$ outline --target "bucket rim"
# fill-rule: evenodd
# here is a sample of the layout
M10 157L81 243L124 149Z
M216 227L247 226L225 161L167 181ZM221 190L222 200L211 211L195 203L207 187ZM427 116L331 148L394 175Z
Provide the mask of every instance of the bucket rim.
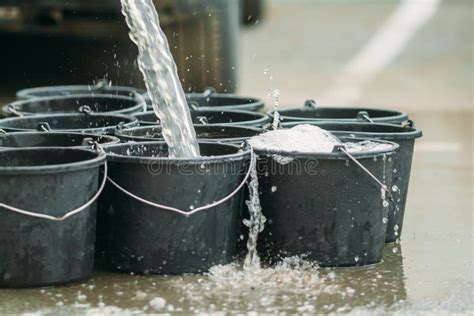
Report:
M185 94L187 98L199 98L222 99L233 99L247 102L232 104L212 106L199 106L198 109L223 109L225 110L230 109L234 109L237 107L241 109L253 108L258 110L263 108L265 104L263 100L256 97L246 96L230 93L232 94L218 93L212 93L207 95L206 92L198 93L200 92L191 92ZM142 96L148 101L150 101L147 91Z
M79 153L80 152L85 153L88 155L95 155L94 157L78 161L57 164L34 166L20 166L10 167L0 166L0 175L9 175L16 174L20 175L27 174L44 174L59 173L84 170L101 166L106 162L106 154L101 151L93 151L89 149L77 148L53 147L25 147L23 148L6 148L1 150L0 153L3 154L11 152L19 153L26 152L37 152L38 156L45 152L54 152L59 155L61 155L66 151Z
M401 122L408 120L408 113L399 110L382 108L368 107L360 107L338 106L317 106L314 108L309 108L304 106L302 107L287 107L279 109L278 110L281 120L290 119L296 121L324 121L328 120L333 121L353 121L362 120L356 117L352 118L311 118L288 115L283 114L286 112L293 111L302 111L333 110L339 110L344 111L348 110L355 111L383 111L388 113L390 115L379 117L369 117L375 121L379 121L393 120ZM273 118L275 110L270 110L266 114Z
M204 124L194 124L195 126L206 125L215 125L238 126L262 126L270 121L270 117L265 113L258 112L245 110L229 110L225 109L205 108L201 108L191 111L198 112L208 112L223 113L221 114L227 113L249 115L259 117L251 120L236 121L234 122L220 123L212 124L214 123ZM149 115L150 113L154 113L154 110L137 113L132 114L133 117L137 119L142 126L150 125L150 123L157 126L157 123L155 122L144 121L140 119L140 115Z
M34 93L43 92L56 92L60 93L61 91L75 91L90 90L91 92L95 91L99 94L101 94L100 91L117 91L122 92L137 93L141 95L145 92L145 89L138 88L129 86L116 86L114 85L110 86L106 85L99 88L97 85L59 85L55 86L42 86L23 89L16 91L16 99L26 99L40 97ZM70 94L70 95L79 93L75 92ZM62 96L61 93L56 96ZM109 93L103 93L106 94L111 94Z
M142 109L146 106L146 102L131 96L104 94L95 94L92 92L89 94L74 94L53 96L33 97L17 100L4 105L1 108L4 113L10 114L9 108L12 107L18 108L17 112L25 116L49 114L74 113L79 113L79 111L65 111L43 112L36 112L24 111L20 108L27 104L34 103L66 100L85 99L99 99L119 100L133 103L135 105L112 111L108 111L92 112L99 114L101 113L106 114L120 114L126 111L133 111Z
M31 130L27 131L9 132L5 134L0 134L0 138L5 138L13 136L13 137L18 136L30 136L34 135L49 136L47 135L66 136L70 135L79 136L84 136L84 138L89 137L102 138L107 139L107 143L101 143L100 146L108 146L112 144L116 144L120 142L119 138L113 135L102 134L86 133L61 131L55 130L57 131L36 131ZM41 146L15 147L1 146L0 144L0 150L7 148L50 148L54 147L67 148L81 148L88 147L84 145L70 146Z
M350 131L342 129L338 130L327 130L332 133L337 133L341 136L355 135L357 137L380 137L389 140L396 140L415 139L419 138L423 136L422 130L415 127L397 125L397 124L382 123L376 122L377 123L361 122L358 121L354 122L330 121L309 121L287 122L280 124L284 128L290 128L299 125L305 124L312 125L320 127L324 130L324 126L335 125L340 125L341 127L345 125L360 126L387 127L401 130L398 132L370 132Z
M27 131L34 131L37 129L31 128L25 128L6 126L2 123L14 122L22 120L54 119L55 118L66 118L83 116L96 117L110 117L122 119L124 120L123 125L124 127L131 126L138 124L138 120L134 117L130 115L120 114L94 113L56 113L54 114L48 114L32 115L20 117L11 117L0 119L0 129L4 130L8 133ZM106 129L112 129L117 127L119 125L109 125L111 126L92 127L76 128L52 129L52 131L65 132L79 132L84 131L84 133L92 131L98 131Z
M181 158L159 157L129 156L118 154L112 154L108 152L115 148L133 146L138 146L143 145L148 146L167 145L165 141L158 141L136 142L130 141L132 142L122 143L107 146L104 150L107 156L107 160L111 162L126 163L148 164L151 162L159 162L165 164L172 164L170 165L186 163L191 165L196 164L222 162L231 162L243 160L250 157L251 153L250 147L247 146L243 148L233 144L216 142L202 141L198 141L199 145L207 145L223 147L230 147L235 149L237 153L214 156L202 156L194 158L189 158L185 157Z
M116 136L123 139L132 141L141 139L146 140L161 140L164 138L156 138L144 136L138 136L127 134L129 132L144 130L150 130L157 129L161 130L161 125L157 124L153 125L150 125L133 127L120 130L115 133ZM248 130L253 131L257 133L263 132L265 129L253 126L231 125L224 125L220 124L212 125L194 124L194 127L206 129L216 129L221 128L225 129L242 130ZM213 141L236 140L245 139L249 137L239 136L241 137L231 137L209 138L198 138L198 140L203 141Z
M254 151L257 155L274 156L274 155L297 159L300 158L304 159L308 158L313 159L344 160L346 160L349 158L342 152L318 153L307 153L294 151L274 150L261 150L254 148ZM349 152L353 157L357 159L371 158L383 156L389 156L393 155L399 151L400 146L396 143L391 141L366 138L340 137L338 138L346 142L359 141L367 141L388 144L392 147L384 150L380 150L365 152Z

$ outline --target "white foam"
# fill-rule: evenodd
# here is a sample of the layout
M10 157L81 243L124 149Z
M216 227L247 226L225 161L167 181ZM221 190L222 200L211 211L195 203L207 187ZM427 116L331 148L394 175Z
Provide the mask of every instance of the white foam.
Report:
M329 132L322 129L316 126L305 124L301 124L289 129L285 129L273 130L251 138L249 142L252 147L257 150L273 151L277 152L281 151L290 152L321 153L328 153L332 151L334 146L340 144L340 141Z
M249 144L256 150L278 153L283 152L292 153L290 152L309 153L331 153L336 145L344 144L348 152L354 153L365 152L385 151L391 149L394 145L373 141L367 141L342 143L338 138L328 131L323 130L319 127L307 124L301 124L289 129L285 129L273 130L253 137L249 140Z

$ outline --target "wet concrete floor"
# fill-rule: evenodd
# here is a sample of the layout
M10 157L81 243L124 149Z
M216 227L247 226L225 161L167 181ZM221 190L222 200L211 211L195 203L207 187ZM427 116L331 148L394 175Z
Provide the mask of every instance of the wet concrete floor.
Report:
M284 269L254 277L252 282L242 275L194 276L137 276L100 271L89 281L53 288L0 290L0 314L30 312L61 313L152 312L150 301L159 296L168 302L161 312L180 313L207 312L332 313L348 312L365 314L390 312L408 314L431 312L435 314L458 313L466 314L474 312L473 203L474 194L473 187L473 7L469 1L443 1L435 14L414 36L401 53L368 84L353 104L398 108L409 112L410 116L425 135L416 145L403 234L400 243L386 245L383 262L369 267L326 269L301 268L292 273ZM244 30L243 35L241 93L266 98L271 109L274 96L266 97L270 89L280 89L280 106L297 106L307 98L316 98L330 88L334 79L351 57L358 52L397 6L398 2L362 2L356 5L345 2L307 1L279 1L272 2L267 20L254 29ZM1 82L3 100L10 98L18 85ZM22 75L15 77L20 82Z

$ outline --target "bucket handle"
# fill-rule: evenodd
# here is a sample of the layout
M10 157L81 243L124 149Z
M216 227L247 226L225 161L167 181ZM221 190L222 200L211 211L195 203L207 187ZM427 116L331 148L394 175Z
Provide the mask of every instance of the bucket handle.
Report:
M208 120L206 116L197 116L196 118L199 122L200 124L207 125L209 124Z
M304 108L310 110L317 110L317 104L315 100L306 100L304 104Z
M70 217L79 213L90 206L91 204L95 202L102 192L105 186L107 178L108 169L106 161L104 164L103 179L98 190L90 200L81 206L72 210L68 212L64 215L60 217L57 217L33 212L14 207L0 202L0 208L3 208L13 212L25 215L32 217L53 221L60 222L65 220Z
M403 127L407 129L414 128L412 129L416 128L415 126L415 122L413 120L409 119Z
M20 112L19 111L18 107L14 106L16 105L10 104L7 107L7 111L10 113L16 115L14 116L23 117L24 115L24 114Z
M106 78L102 78L102 79L97 80L92 87L94 90L98 91L102 90L111 85L111 81L107 80Z
M52 130L48 122L39 122L37 125L37 131L44 132L50 132Z
M153 207L157 208L161 208L166 210L171 211L183 216L188 217L201 211L209 209L219 205L225 202L231 198L239 192L246 183L250 176L251 172L251 167L254 162L256 158L252 148L251 153L251 161L250 166L243 180L231 193L227 195L223 198L210 204L198 207L189 212L176 208L152 202L138 196L130 192L121 186L109 177L106 178L110 183L125 194L138 201Z
M203 96L207 98L207 97L211 96L211 95L216 93L218 91L213 87L208 87L204 90L203 95Z
M374 181L378 183L388 196L391 202L392 200L393 202L393 196L392 194L385 184L384 184L372 173L363 165L351 154L347 151L344 145L335 145L333 151L340 151L342 152L359 167L371 177Z
M368 112L366 111L359 111L356 116L356 118L360 120L364 120L370 123L375 123L370 117Z
M188 103L189 107L193 110L199 110L200 105L199 104L198 102L194 101L188 101Z
M88 115L93 113L93 112L90 106L86 105L83 105L79 107L78 112L81 113Z
M147 103L145 99L142 94L139 93L135 91L133 93L135 99L138 103L144 105L142 106L142 110L143 112L147 111Z

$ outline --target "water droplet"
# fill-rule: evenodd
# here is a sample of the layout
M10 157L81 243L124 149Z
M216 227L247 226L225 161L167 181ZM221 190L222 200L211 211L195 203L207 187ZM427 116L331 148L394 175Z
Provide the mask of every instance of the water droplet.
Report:
M272 186L271 188L271 192L276 192L277 190L277 186Z
M153 299L149 302L149 304L154 310L158 311L162 309L166 306L166 300L160 297L157 297Z
M386 224L388 223L388 218L384 217L382 220L383 223Z
M398 192L399 189L397 185L393 185L392 187L392 191L394 192Z
M355 262L358 262L360 260L359 256L355 256L354 258Z

